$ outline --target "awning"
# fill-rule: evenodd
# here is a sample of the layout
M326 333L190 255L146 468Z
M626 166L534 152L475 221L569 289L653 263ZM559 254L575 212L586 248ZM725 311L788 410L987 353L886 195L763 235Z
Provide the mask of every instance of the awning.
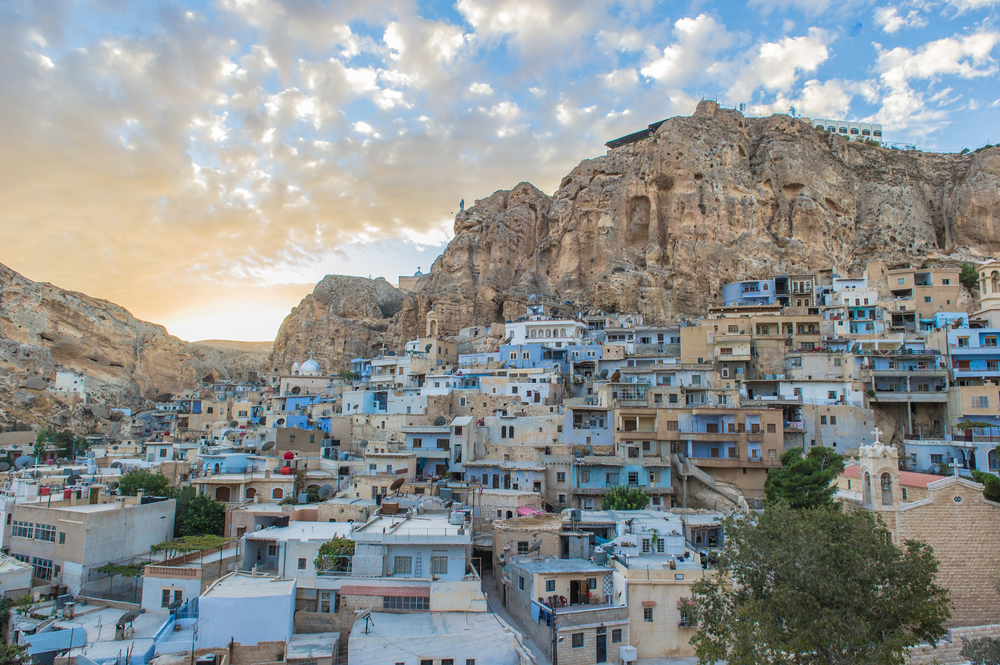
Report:
M341 595L408 597L417 597L430 598L430 588L426 586L422 587L412 586L375 586L353 585L342 585L338 592Z
M658 604L654 601L642 601L641 605L644 607L653 607L657 605Z
M522 506L517 509L517 516L528 516L540 514L544 514L544 512L528 506Z

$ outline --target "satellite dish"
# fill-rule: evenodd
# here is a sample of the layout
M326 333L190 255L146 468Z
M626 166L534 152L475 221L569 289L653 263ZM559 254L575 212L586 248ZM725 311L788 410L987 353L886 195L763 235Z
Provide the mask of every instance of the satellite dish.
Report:
M112 481L107 484L108 489L111 490L116 490L118 489L120 485L118 481Z
M65 484L68 486L78 485L81 480L82 480L82 476L77 474L72 474L66 478Z
M271 449L275 446L275 441L271 440L273 441L266 441L261 447L261 451L267 451Z
M334 491L333 487L329 485L324 485L319 488L318 493L319 497L324 500L329 499L332 495Z
M30 466L34 466L35 462L35 458L30 455L21 455L15 462L15 467L18 471L26 468Z
M236 427L240 426L239 425L238 421L234 421L236 420L230 422L230 426L235 428Z
M609 369L603 369L600 373L600 375L599 375L601 379L606 379L609 373Z
M117 451L119 446L115 445L111 447L113 451Z
M436 426L443 426L447 423L446 419L442 416L439 416L434 420L433 425Z
M8 462L4 461L0 463L0 472L4 472L9 470L10 469L10 465Z
M543 543L539 540L531 544L526 553L533 553L541 549Z
M123 468L123 466L121 462L117 461L112 463L110 466L112 468L119 468L119 469Z
M425 347L425 352L429 353L433 347L433 344L427 344Z
M393 481L390 486L390 491L396 492L404 485L406 481L406 477L400 477Z
M276 424L278 425L282 425L285 423L285 419L284 418L280 418L276 420Z

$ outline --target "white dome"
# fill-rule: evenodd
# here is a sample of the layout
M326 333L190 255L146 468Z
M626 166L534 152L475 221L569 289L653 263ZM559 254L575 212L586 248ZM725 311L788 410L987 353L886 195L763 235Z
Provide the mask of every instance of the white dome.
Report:
M294 370L292 371L300 369L300 363L297 362L293 363L292 368L290 369Z
M301 364L300 371L303 373L314 373L318 374L322 373L322 370L318 362L317 363L314 359L310 359Z

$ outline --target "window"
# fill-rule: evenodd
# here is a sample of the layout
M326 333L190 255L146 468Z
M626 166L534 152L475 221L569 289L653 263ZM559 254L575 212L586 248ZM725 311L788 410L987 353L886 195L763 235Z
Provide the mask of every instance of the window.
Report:
M643 441L642 444L642 451L647 452L651 450L651 442L649 441Z
M930 459L932 464L943 464L943 454L931 454Z
M383 596L383 609L406 610L429 610L429 597L409 597Z
M678 395L675 393L671 393L669 396L669 403L674 404L678 403Z
M38 579L47 580L51 580L53 571L53 563L51 560L38 557L32 557L32 564L34 568L33 576Z
M564 494L559 494L558 497L558 503L561 504L565 504L566 502L566 495Z
M643 617L645 622L653 622L653 607L644 607L643 610Z
M463 427L461 426L456 426L455 429L455 435L462 435L463 433Z
M164 608L168 607L171 601L171 590L167 588L162 589L161 602L161 607Z
M732 348L728 347L723 347L721 348L720 349L720 355L733 355L733 351Z
M905 278L898 278L897 280L897 284L900 285L904 285L905 283Z
M431 575L448 575L448 557L445 555L431 555Z
M642 553L648 553L652 550L650 548L651 544L651 540L647 538L643 538L641 545L642 549Z
M833 400L837 399L837 391L833 390L829 391L828 392L828 399L833 399Z
M12 529L12 536L27 538L31 538L33 531L33 524L29 522L14 521Z
M950 285L950 279L946 278L943 278L942 281L942 285Z
M559 483L565 482L566 478L566 476L565 472L557 472L556 476L557 482L561 482Z
M59 532L58 535L58 544L61 545L65 545L66 537L66 533L64 532Z
M35 539L50 542L55 542L56 538L56 530L55 526L42 524L36 524L34 537Z
M629 471L628 474L628 484L631 486L638 486L638 472L633 472Z
M821 416L820 417L820 424L822 425L826 425L827 423L827 416L823 415Z
M927 303L931 303L932 301L932 297L930 296L925 296L924 298L924 302Z
M270 543L267 547L267 552L268 556L276 556L278 551L278 546L274 543Z
M556 580L545 580L545 588L546 592L555 592L556 588Z
M396 555L394 559L393 575L409 575L412 571L412 556L400 556Z
M412 447L415 448L421 448L422 446L422 438L414 438L413 440Z
M902 500L907 500L907 490L906 488L902 488Z
M989 396L973 396L971 399L973 408L979 408L984 409L989 408Z
M528 552L529 545L529 541L518 541L517 548L518 554L524 554Z
M584 633L573 633L572 636L572 648L582 648L584 645Z
M214 407L207 407L207 414L213 414L214 412Z
M305 570L306 568L307 559L305 558L298 558L297 564L298 570Z
M519 590L523 591L524 589L524 577L519 575L518 580L518 586Z
M958 346L961 348L968 348L970 344L970 337L958 337Z
M766 425L767 429L767 433L771 434L776 433L776 424L772 423L769 423Z
M167 453L167 452L166 448L161 448L159 451L159 457L165 458Z
M831 415L830 418L830 424L832 425L836 425L837 423L837 417L833 415Z
M248 412L244 410L240 410L239 412L238 410L238 417L246 417L248 413Z
M622 629L612 629L612 633L611 642L614 643L622 643Z
M581 469L580 474L580 482L585 483L589 483L591 480L591 471L588 469Z
M728 332L731 333L738 333L739 329L739 325L729 325L728 328Z
M997 347L997 336L985 336L983 339L983 347Z

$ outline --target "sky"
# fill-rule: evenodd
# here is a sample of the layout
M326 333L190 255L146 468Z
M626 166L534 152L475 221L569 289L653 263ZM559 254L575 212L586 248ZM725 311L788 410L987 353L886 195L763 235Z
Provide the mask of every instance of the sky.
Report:
M28 277L116 302L184 339L272 340L283 319L326 273L384 277L391 282L420 268L426 272L451 237L457 207L527 180L549 194L580 160L603 154L605 142L672 115L689 115L702 98L730 107L746 104L748 116L795 111L803 116L882 122L886 140L938 151L970 150L1000 138L1000 0L778 0L662 2L651 0L462 0L438 3L409 0L278 0L138 1L0 0L0 261Z

